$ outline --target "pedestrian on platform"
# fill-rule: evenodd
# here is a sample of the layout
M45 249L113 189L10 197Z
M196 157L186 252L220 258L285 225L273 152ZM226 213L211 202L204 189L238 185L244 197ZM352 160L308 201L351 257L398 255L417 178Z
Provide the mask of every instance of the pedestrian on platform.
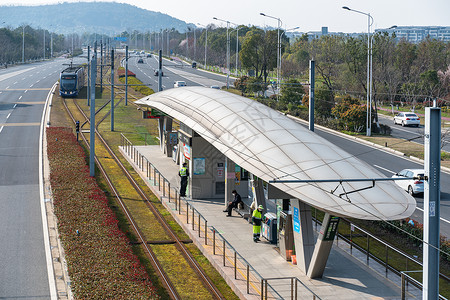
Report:
M188 180L189 175L189 171L187 168L187 164L185 163L183 163L182 167L179 171L179 175L181 179L180 195L181 197L185 197L186 195L186 191Z
M235 189L234 191L233 189L232 194L234 197L233 201L229 201L227 207L223 212L228 212L227 217L230 217L232 213L232 209L235 208L237 208L240 203L244 203L243 202L240 195L239 195Z
M259 241L260 241L260 237L262 218L262 213L263 209L264 209L262 205L259 205L257 209L253 211L252 217L253 229L253 240L255 243Z

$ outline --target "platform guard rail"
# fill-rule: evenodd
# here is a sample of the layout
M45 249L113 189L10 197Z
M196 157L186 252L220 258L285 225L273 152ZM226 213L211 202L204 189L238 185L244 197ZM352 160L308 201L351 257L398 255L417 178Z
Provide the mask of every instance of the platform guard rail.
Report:
M191 224L193 231L197 230L199 237L203 237L204 246L211 246L212 255L221 255L223 266L233 266L236 280L246 280L247 294L252 290L261 296L261 299L284 299L268 281L287 281L286 285L281 288L285 293L290 289L291 299L297 299L298 290L298 283L305 290L310 293L310 299L320 299L296 277L276 278L263 278L232 246L213 226L209 226L205 217L192 205L188 199L180 199L178 190L170 185L169 181L143 156L125 136L121 133L121 145L123 149L140 170L145 173L150 183L161 191L163 196L161 200L173 204L179 215L186 215L186 224ZM340 232L336 235L336 244L341 240L349 244L351 255L354 248L365 254L367 265L371 259L385 266L386 278L389 271L401 277L401 287L402 299L405 299L409 283L422 290L422 283L406 273L421 273L423 266L419 260L396 248L343 217L340 226L348 226L350 234L345 235ZM385 252L381 259L380 253L374 254L370 250L374 243L378 243L384 246ZM402 260L406 263L404 269L400 270L388 262L398 262ZM362 237L366 240L365 245L355 242L354 239ZM440 278L448 283L450 278L440 272ZM314 216L316 228L322 223ZM441 294L439 299L447 300Z

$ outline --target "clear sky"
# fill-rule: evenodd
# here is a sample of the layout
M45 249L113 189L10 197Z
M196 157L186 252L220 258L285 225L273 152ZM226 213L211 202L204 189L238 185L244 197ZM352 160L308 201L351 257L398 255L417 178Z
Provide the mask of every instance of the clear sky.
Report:
M367 32L367 16L342 9L342 5L373 15L375 29L390 27L394 25L401 26L424 25L431 26L450 26L450 0L374 0L370 1L362 0L312 0L308 1L294 0L229 0L225 1L189 0L171 0L167 1L155 0L122 0L114 2L126 3L150 10L164 13L190 23L205 25L211 23L222 25L224 23L213 20L213 16L239 24L277 27L277 20L261 16L260 12L279 18L283 23L283 28L301 27L297 30L302 32L313 31L319 31L322 26L327 26L330 32ZM80 2L71 0L58 1L22 0L15 1L7 0L0 0L0 5L21 5L54 4L60 2Z

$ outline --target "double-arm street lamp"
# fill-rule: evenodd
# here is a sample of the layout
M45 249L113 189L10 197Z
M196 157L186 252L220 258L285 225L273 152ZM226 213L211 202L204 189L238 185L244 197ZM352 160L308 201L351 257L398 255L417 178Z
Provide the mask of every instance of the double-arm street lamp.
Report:
M230 41L229 30L229 26L231 22L214 17L212 18L215 20L216 20L228 23L227 24L227 33L226 31L227 39L227 55L226 53L227 61L227 83L226 85L228 90L229 86L229 82L230 68Z
M278 21L277 34L277 79L277 88L278 92L277 94L278 96L280 86L279 83L280 78L281 58L281 40L280 31L282 24L282 22L280 18L278 18L262 13L260 13L260 15L277 20Z
M206 70L207 58L207 42L208 34L208 30L207 26L203 25L199 23L196 24L205 28L205 54L204 63L204 67Z
M236 27L236 28L231 31L236 30L236 54L235 71L235 75L237 78L238 74L238 69L239 51L239 31L241 28L236 24L232 23L237 26Z
M367 108L366 131L366 136L371 136L371 116L372 94L372 46L371 31L371 27L373 23L373 17L371 17L370 13L367 13L352 9L348 7L344 6L343 9L351 11L365 15L368 17L368 34L367 41L368 39L367 54Z

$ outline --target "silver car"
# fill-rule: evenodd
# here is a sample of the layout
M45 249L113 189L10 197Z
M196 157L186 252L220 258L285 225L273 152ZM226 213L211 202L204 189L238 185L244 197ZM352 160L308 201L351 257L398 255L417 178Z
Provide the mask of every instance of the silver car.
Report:
M405 112L401 112L394 116L394 124L400 124L403 126L407 126L412 125L418 127L419 127L420 123L420 117L418 117L415 113Z
M417 179L405 180L396 180L395 183L406 191L412 196L424 192L424 184L422 180L418 179L419 177L423 178L424 174L424 170L422 169L405 169L392 176L392 178L410 177L414 177Z

